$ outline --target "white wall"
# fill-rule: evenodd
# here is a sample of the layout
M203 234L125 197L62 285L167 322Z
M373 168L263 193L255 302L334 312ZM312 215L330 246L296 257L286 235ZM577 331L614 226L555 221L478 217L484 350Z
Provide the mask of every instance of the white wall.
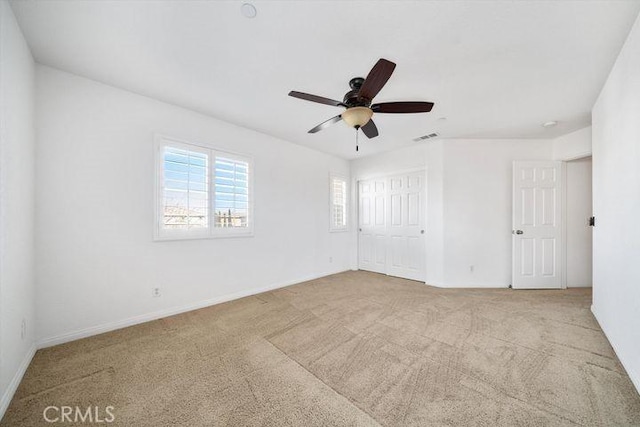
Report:
M38 338L41 343L50 344L143 320L173 311L218 301L232 295L244 294L349 269L349 233L329 233L329 173L333 172L349 176L349 163L343 160L183 109L46 67L38 66L36 71L37 145L37 285ZM153 132L190 140L208 142L220 149L250 155L254 158L255 237L245 238L153 242L154 175ZM151 288L160 286L162 297L152 298Z
M511 282L512 164L513 160L543 160L552 158L552 140L463 140L449 139L432 141L401 150L367 157L351 161L353 181L374 175L421 167L427 169L427 231L426 236L427 270L426 283L446 287L507 287ZM354 192L354 216L357 215L357 205Z
M592 128L589 126L557 138L553 140L553 159L567 161L591 156L592 152Z
M587 222L592 215L592 161L591 156L581 159L566 162L566 275L568 287L592 287L592 229Z
M593 198L596 221L593 237L594 253L593 276L593 310L600 324L636 387L640 391L640 270L637 265L640 259L640 148L640 19L638 18L592 111L593 131Z
M428 143L421 143L411 146L383 153L359 158L351 161L352 178L359 179L365 179L371 177L378 177L392 174L399 171L425 169L427 165L427 159L428 153L432 146L441 142L440 140Z
M426 283L436 286L446 286L444 265L445 247L445 223L444 212L445 206L444 183L445 174L444 167L444 154L446 141L438 140L440 141L432 141L427 144L428 161L427 162L427 228L426 233L427 243L426 254L427 258L426 263Z
M447 140L444 144L444 282L451 287L508 287L512 278L512 166L514 160L545 160L551 157L551 140L524 140L500 139L496 140Z
M34 103L34 62L10 7L6 1L0 1L0 301L0 419L3 414L34 352L35 323L34 318L34 232L34 135L33 131ZM21 338L22 321L26 321L26 336Z

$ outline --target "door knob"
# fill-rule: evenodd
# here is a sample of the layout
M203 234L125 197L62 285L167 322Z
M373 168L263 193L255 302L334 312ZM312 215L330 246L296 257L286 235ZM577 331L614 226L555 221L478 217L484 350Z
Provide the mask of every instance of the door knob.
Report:
M512 231L512 235L513 234L521 235L525 233L521 230L516 230Z

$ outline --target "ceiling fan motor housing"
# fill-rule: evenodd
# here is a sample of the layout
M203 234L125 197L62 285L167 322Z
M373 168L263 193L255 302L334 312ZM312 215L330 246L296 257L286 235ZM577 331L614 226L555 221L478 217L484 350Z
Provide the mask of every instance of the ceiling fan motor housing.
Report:
M348 108L358 106L363 106L368 107L370 104L370 100L359 98L359 92L361 87L365 80L364 78L360 77L355 77L350 80L349 85L352 90L346 93L343 99L343 102Z

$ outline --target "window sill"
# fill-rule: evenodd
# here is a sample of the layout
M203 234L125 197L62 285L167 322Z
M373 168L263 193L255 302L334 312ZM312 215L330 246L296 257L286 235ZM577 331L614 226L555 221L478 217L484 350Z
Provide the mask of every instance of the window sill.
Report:
M330 229L329 232L332 233L338 233L347 232L350 230L347 228L343 228L339 229Z
M255 236L252 230L248 232L236 232L222 233L202 235L185 235L165 236L161 236L155 235L153 241L156 242L184 241L193 240L214 240L221 239L244 238L251 238Z

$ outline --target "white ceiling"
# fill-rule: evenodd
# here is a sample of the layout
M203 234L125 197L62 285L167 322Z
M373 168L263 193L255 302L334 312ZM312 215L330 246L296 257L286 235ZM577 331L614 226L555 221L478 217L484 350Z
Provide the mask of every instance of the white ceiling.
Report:
M414 144L413 138L436 131L444 137L499 138L527 138L554 137L588 125L592 106L639 11L640 1L586 1L253 1L258 17L249 20L241 15L242 1L24 1L12 1L12 8L38 62L200 112L297 143L347 158L352 158ZM361 144L360 154L354 151L354 131L339 123L317 134L306 134L309 128L343 111L339 108L299 100L286 96L291 89L341 100L352 77L365 75L381 56L397 63L395 73L374 101L423 100L436 102L431 114L373 115L381 136ZM540 123L557 119L559 126L546 130Z

